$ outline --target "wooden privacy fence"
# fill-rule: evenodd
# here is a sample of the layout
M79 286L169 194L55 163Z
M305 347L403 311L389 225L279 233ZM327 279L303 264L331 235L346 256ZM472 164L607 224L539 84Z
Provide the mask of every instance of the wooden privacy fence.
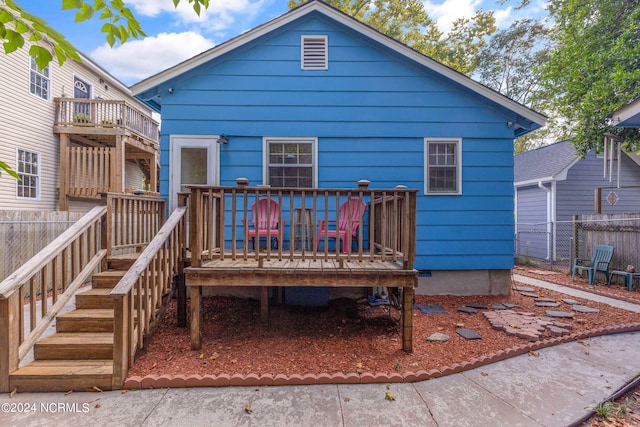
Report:
M168 293L174 276L182 272L182 261L185 254L185 217L186 207L178 207L172 214L124 276L111 292L114 303L114 367L113 388L120 388L124 383L129 368L133 363L135 354L144 344L144 337L148 335L158 320L158 310L162 304L162 296Z
M55 98L56 109L55 126L70 126L110 128L123 128L152 141L159 142L158 123L149 116L124 101L76 98Z
M203 260L214 259L270 260L275 259L333 259L351 261L378 260L403 262L405 269L412 269L415 258L415 235L409 230L415 230L416 190L401 188L384 190L356 189L327 189L223 187L192 186L190 198L190 245L192 266L201 267ZM356 199L367 207L359 222L349 206L346 217L342 218L347 237L344 250L327 232L320 231L318 225L321 221L334 220L336 224L340 224L341 209L345 201ZM260 231L253 222L252 205L265 198L276 202L280 208L276 211L266 210L266 224L271 223L275 214L278 228L275 232L268 227L262 231L266 244L265 250L254 250L260 247L259 238L253 243L249 236L252 228L259 237ZM306 243L296 248L296 242Z
M9 392L8 375L17 369L20 362L30 350L51 322L79 288L99 266L107 251L100 246L100 237L104 231L106 207L95 207L88 213L30 260L0 283L0 392ZM47 295L50 288L52 295L50 306ZM24 305L27 292L29 296L26 308ZM25 335L25 324L27 324L30 332ZM25 319L25 312L30 315Z
M611 270L625 270L628 265L634 265L636 270L640 272L640 213L626 213L624 214L605 214L581 215L580 219L575 218L574 235L574 251L577 257L587 258L591 257L594 246L600 244L610 245L614 247L614 252L611 264Z

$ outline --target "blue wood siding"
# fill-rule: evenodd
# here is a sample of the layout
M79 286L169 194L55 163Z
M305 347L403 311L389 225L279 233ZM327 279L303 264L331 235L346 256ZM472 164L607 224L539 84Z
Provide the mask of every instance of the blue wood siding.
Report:
M354 187L358 179L370 179L372 188L390 188L400 184L420 190L418 200L416 268L427 270L486 269L510 269L513 265L513 130L505 126L508 121L517 121L514 115L463 88L334 22L318 16L310 15L176 78L167 85L174 93L162 93L162 119L161 192L166 198L169 186L169 134L214 135L223 133L229 136L229 144L220 147L220 185L235 185L235 177L246 176L253 185L262 184L263 137L318 137L318 187ZM462 196L424 195L424 137L462 138ZM325 71L304 71L300 69L300 35L327 35L329 42L329 68Z

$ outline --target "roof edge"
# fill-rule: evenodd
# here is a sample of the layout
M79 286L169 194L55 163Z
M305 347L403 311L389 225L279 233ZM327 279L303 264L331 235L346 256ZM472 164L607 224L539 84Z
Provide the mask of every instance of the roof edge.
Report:
M510 110L541 127L545 125L547 117L475 81L469 77L443 64L376 30L331 6L319 0L313 0L287 12L259 26L208 50L196 56L137 83L130 86L130 90L134 96L144 92L182 74L215 58L231 51L295 20L312 12L317 11L387 47L484 97L489 100Z

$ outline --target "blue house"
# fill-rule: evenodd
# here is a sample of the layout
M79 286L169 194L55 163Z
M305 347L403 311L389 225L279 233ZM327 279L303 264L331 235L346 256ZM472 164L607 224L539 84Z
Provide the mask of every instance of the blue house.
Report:
M189 184L234 186L236 177L247 177L252 185L321 188L354 188L359 179L371 180L370 188L392 188L400 184L418 190L416 260L414 266L423 273L416 292L430 294L504 294L510 291L510 272L514 262L513 139L545 125L545 117L386 36L321 1L311 1L260 26L132 86L135 96L162 114L160 192L174 208L177 203L176 193Z

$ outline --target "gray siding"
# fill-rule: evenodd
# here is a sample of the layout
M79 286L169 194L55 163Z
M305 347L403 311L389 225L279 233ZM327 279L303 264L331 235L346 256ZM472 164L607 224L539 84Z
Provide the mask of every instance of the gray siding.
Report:
M557 182L556 219L560 221L571 220L573 215L594 214L594 190L598 187L615 186L617 177L617 164L614 164L614 172L613 183L603 177L603 159L596 157L594 151L590 151L584 159L578 162L569 170L566 180ZM640 212L640 188L614 188L602 191L602 213L617 213ZM623 155L621 164L620 181L620 186L640 186L640 167L625 155ZM610 192L614 190L620 200L614 205L610 205L605 199Z
M517 188L517 213L516 254L530 257L543 259L547 258L548 254L547 211L547 191L535 186Z

